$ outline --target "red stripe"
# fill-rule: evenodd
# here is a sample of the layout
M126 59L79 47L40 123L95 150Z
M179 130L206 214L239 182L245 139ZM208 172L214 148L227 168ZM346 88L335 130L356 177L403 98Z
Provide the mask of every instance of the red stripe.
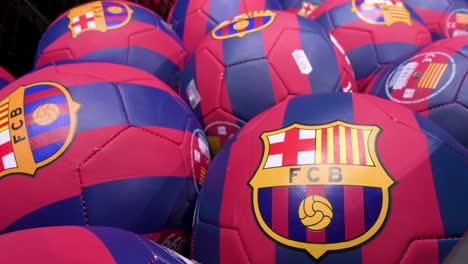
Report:
M327 129L322 129L322 144L321 149L322 147L321 163L323 164L327 164L328 162L328 154L327 137Z
M6 142L1 145L0 146L0 159L4 156L13 152L12 144L11 141L7 141L9 142ZM0 162L0 171L4 171L5 170L5 166L4 166L3 162Z
M346 127L345 130L346 146L342 146L346 148L346 158L347 156L346 164L353 164L353 150L351 134L351 128Z
M272 189L272 229L277 233L287 238L289 234L289 227L288 229L289 222L288 215L289 191L288 187L276 187Z
M68 125L67 127L63 127L52 130L46 132L30 138L31 150L34 151L43 147L62 141L64 141L68 135L69 129Z
M57 88L51 86L49 89L44 90L27 95L24 98L24 103L25 105L41 100L55 96L62 95L64 94Z
M240 263L275 263L276 259L274 253L277 247L277 243L266 235L259 226L255 217L252 212L252 190L247 183L252 177L252 171L256 170L258 166L258 160L260 160L263 154L262 140L251 140L252 137L244 135L246 131L255 135L260 135L265 131L269 131L276 130L282 127L283 120L282 115L286 110L287 104L281 104L274 108L278 111L278 118L261 119L262 126L253 126L247 125L250 129L240 131L235 144L231 144L227 168L235 166L235 170L227 169L225 179L224 186L220 186L223 195L219 215L219 223L222 223L225 228L219 229L220 237L220 258L219 262L224 264L231 263L235 264ZM254 254L247 256L244 254L237 254L232 252L244 252L245 248L250 249L254 249L258 252L268 252L268 254ZM239 234L248 234L249 239L239 241ZM283 204L275 204L276 208L287 217L287 212L278 207ZM253 158L246 159L246 154ZM241 167L235 165L242 164ZM248 144L249 148L244 147ZM287 206L287 199L285 203Z
M363 187L357 186L344 186L344 196L345 234L345 240L350 240L355 238L361 235L365 232L365 219L364 202Z
M0 106L1 107L2 107L9 104L9 101L4 101L6 102L3 102Z
M189 1L188 6L186 11L184 31L183 33L182 40L186 47L189 52L193 51L207 33L206 31L208 23L209 17L200 6L203 5L199 2L195 1ZM210 7L210 1L218 1L216 0L208 0L204 2L203 7ZM216 25L223 21L215 21Z
M318 231L314 231L307 229L306 234L306 240L307 242L316 243L325 243L326 241L326 231L324 230ZM306 194L307 196L314 195L319 195L323 197L325 197L325 186L321 185L308 185L306 188Z
M60 115L60 116L64 115L68 115L69 113L69 109L68 104L64 103L66 104L62 104L56 105L59 107ZM29 125L34 125L35 123L32 116L33 116L34 112L34 111L31 113L26 115L25 118L26 123L29 127Z
M336 126L334 127L333 127L334 145L333 152L334 150L334 163L336 164L340 164L340 150L341 146L340 145L339 128L340 127Z
M357 129L358 141L359 159L359 165L366 165L365 150L364 134L362 129Z
M221 36L225 36L229 35L229 29L231 25L227 25L221 28Z
M253 21L254 23L254 28L258 28L264 25L263 18L265 17L261 16L259 17L254 17Z
M264 46L265 56L268 56L269 63L270 76L272 84L272 89L277 103L284 100L288 96L300 94L308 94L312 91L309 80L307 75L301 74L291 52L297 49L299 50L303 49L299 33L295 30L284 30L285 24L292 28L300 27L294 14L289 14L283 13L277 16L272 24L262 30L262 35ZM278 32L282 32L282 36L278 39Z

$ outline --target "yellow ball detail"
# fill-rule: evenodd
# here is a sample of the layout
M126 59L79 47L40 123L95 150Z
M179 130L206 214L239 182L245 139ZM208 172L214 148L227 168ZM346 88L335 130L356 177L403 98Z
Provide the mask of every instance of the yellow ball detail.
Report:
M241 20L237 22L236 22L233 27L236 30L242 30L249 26L249 21L247 20Z
M305 198L300 204L298 210L299 217L303 225L309 229L313 231L319 231L324 229L330 224L333 217L333 208L331 204L325 197L318 195L312 195Z
M361 5L361 9L364 10L373 10L376 6L373 4L364 3Z
M123 9L121 7L113 6L111 7L110 7L107 9L109 13L115 14L119 14L123 12Z
M44 126L44 125L48 125L52 123L58 118L60 114L60 110L58 106L54 104L48 104L50 103L41 105L35 109L32 116L34 123Z

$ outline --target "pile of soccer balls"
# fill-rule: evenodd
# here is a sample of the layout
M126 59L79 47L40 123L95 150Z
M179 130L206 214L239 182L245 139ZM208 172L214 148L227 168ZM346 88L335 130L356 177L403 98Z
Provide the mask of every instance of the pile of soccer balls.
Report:
M106 0L81 4L58 17L41 37L34 62L34 70L16 80L4 70L0 70L0 184L0 263L193 263L264 263L442 263L468 229L468 14L468 1L456 0L177 0L167 21L135 2Z

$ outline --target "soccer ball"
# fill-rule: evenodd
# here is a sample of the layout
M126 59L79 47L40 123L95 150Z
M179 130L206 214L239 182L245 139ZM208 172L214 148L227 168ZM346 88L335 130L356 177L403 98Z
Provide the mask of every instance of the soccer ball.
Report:
M187 52L180 39L162 19L152 11L132 2L122 1L109 1L105 0L86 3L69 10L63 14L52 23L43 35L37 48L35 60L35 68L51 62L74 59L110 62L123 64L145 70L154 75L176 90L180 79L180 72L187 57Z
M0 67L0 88L2 88L14 80L14 77L2 67Z
M431 42L431 36L423 21L401 0L329 0L318 7L309 17L318 22L340 42L349 58L354 70L360 91L364 90L367 85L383 67L415 52L425 45Z
M200 193L194 220L193 241L193 258L201 263L337 263L376 263L383 264L406 263L439 263L461 239L468 226L467 194L468 180L466 176L468 151L449 135L430 121L402 106L371 95L342 93L338 94L303 95L281 103L259 115L244 126L221 150L213 160Z
M307 1L299 0L280 0L281 3L284 9L285 9L292 12L296 12L300 15L307 17L308 16L321 4L325 2L327 0L305 0Z
M429 45L422 50L401 63L383 70L367 89L369 93L397 102L427 117L449 132L468 148L468 84L467 80L468 68L468 36L460 36L452 38L439 40Z
M16 263L20 264L33 263L38 263L59 264L66 263L133 264L146 264L155 262L165 264L188 264L193 262L168 249L151 241L130 232L115 228L105 227L92 227L63 226L59 227L47 227L31 229L14 232L0 236L0 263Z
M268 9L283 9L277 0L240 0L236 1L228 0L177 0L172 10L169 15L169 19L170 23L189 51L192 52L205 35L222 22L226 20L246 12Z
M141 70L118 64L81 62L47 66L26 75L0 90L0 108L6 110L1 112L0 152L2 158L0 164L0 198L7 202L0 204L0 233L45 226L62 225L110 226L125 229L145 236L164 245L169 244L179 252L187 249L187 240L190 236L193 211L197 193L210 159L207 141L196 117L175 92L155 77Z
M204 39L193 53L182 74L181 95L192 108L204 124L213 153L217 152L222 145L241 127L254 116L274 105L295 95L315 93L327 93L357 90L351 65L347 63L343 50L334 38L325 33L319 24L294 14L281 11L266 10L242 15L219 25Z
M434 40L437 40L443 38L464 35L468 35L468 2L465 0L404 0L406 4L412 7L415 11L424 21L431 32Z

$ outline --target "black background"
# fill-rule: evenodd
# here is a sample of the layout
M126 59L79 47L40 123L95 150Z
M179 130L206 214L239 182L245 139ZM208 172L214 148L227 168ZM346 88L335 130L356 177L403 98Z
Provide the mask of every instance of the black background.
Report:
M42 33L46 30L49 24L55 20L60 14L73 7L81 3L90 2L89 0L0 0L0 65L17 78L31 70L33 66L34 55ZM166 18L169 9L169 5L174 0L131 0L150 8Z

